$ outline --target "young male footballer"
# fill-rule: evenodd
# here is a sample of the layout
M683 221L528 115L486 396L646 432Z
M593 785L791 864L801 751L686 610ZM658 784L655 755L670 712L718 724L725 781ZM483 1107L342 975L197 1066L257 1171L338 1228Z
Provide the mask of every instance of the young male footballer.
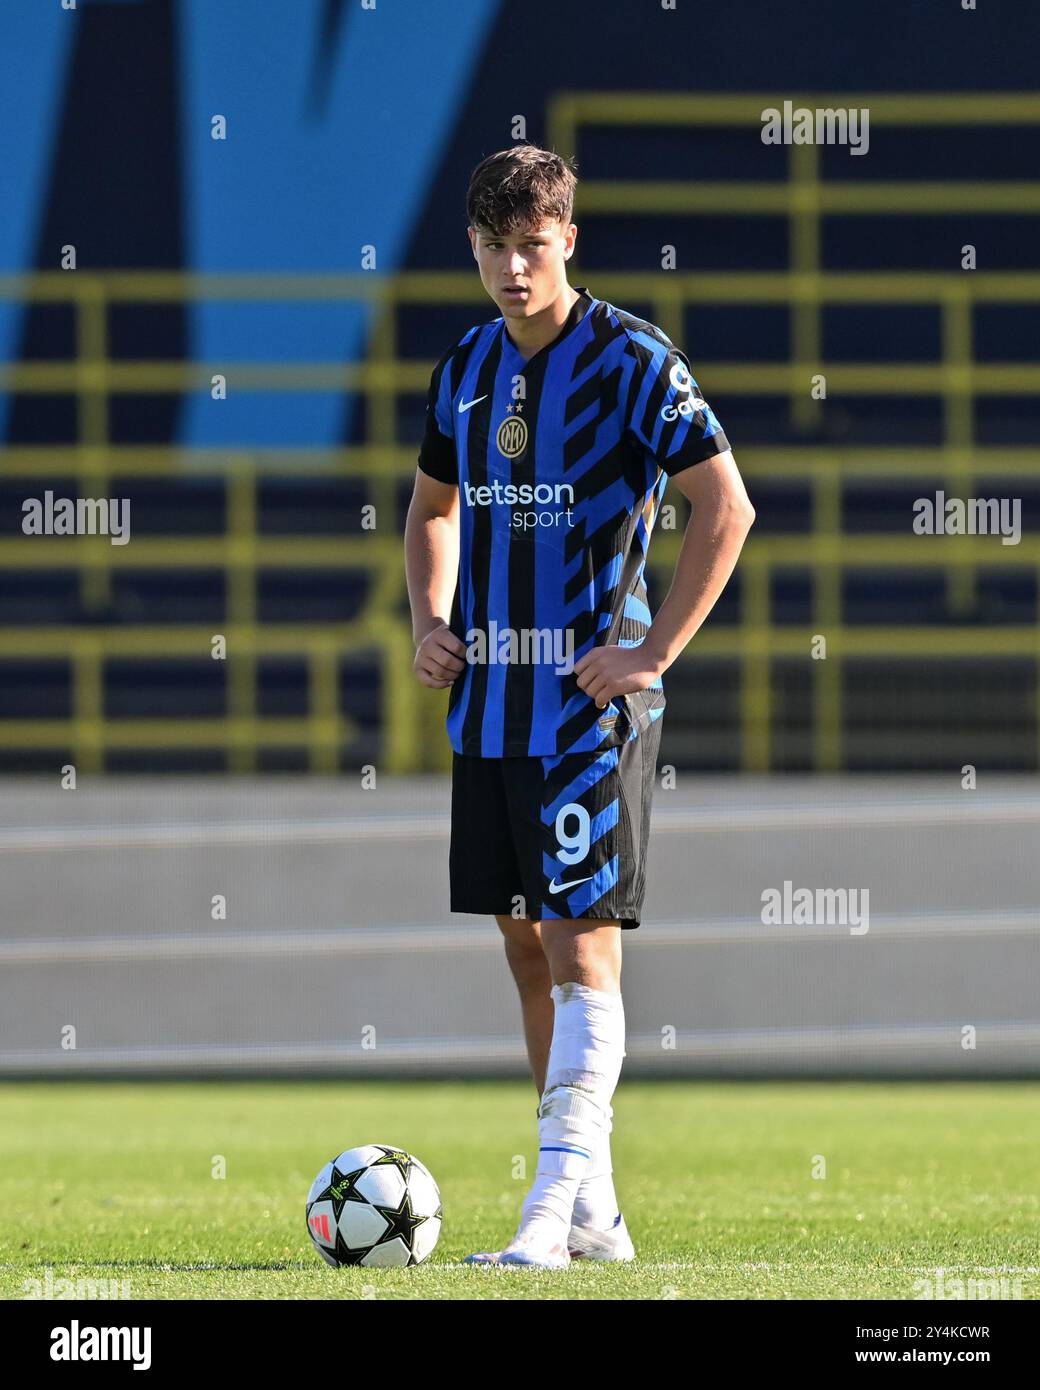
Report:
M614 1193L609 1137L625 1042L621 979L621 931L638 928L644 892L651 800L665 702L661 677L700 628L733 571L754 514L722 427L700 392L686 358L659 328L567 282L577 231L572 216L575 176L564 159L523 143L485 158L472 174L467 196L468 232L480 277L501 316L469 329L438 361L430 382L425 431L406 528L406 559L419 681L432 688L451 688L447 720L453 758L450 899L452 911L494 915L520 995L527 1047L538 1095L538 1164L515 1237L502 1251L471 1254L466 1262L557 1268L576 1258L631 1260L635 1253ZM655 616L650 614L643 572L648 542L668 477L693 505L671 585Z

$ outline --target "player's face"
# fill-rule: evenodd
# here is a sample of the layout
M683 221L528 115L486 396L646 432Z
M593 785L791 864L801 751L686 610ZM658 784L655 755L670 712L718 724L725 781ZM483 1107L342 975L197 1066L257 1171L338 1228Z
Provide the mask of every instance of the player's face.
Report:
M486 229L469 228L470 239L484 286L505 317L515 319L529 318L554 302L566 287L565 264L572 253L577 230L576 225L554 222L524 231L499 236Z

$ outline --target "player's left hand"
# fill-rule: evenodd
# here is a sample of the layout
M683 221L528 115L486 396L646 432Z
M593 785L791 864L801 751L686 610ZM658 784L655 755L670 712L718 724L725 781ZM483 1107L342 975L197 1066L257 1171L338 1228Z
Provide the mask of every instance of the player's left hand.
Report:
M579 688L592 697L599 708L604 708L614 696L632 693L646 689L662 674L662 668L649 659L647 654L640 646L628 648L615 645L596 646L578 661L574 668Z

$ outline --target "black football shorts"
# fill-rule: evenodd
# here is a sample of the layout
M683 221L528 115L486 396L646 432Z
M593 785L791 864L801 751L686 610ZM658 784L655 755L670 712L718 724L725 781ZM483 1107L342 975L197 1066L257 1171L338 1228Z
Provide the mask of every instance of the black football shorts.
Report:
M624 928L638 928L642 909L651 806L663 718L658 718L625 743L597 751L544 757L487 757L453 754L449 905L453 911L544 920L553 918L618 920Z

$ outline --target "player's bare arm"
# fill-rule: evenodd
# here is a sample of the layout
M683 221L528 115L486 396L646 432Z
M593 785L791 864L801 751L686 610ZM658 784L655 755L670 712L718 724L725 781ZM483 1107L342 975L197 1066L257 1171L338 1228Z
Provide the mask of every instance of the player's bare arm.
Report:
M673 663L705 621L732 574L755 515L731 451L725 451L674 475L674 483L693 506L669 591L641 644L632 648L608 645L595 648L574 665L579 686L603 709L613 697L645 689Z
M413 639L417 648L413 669L420 682L432 688L446 688L452 685L464 666L465 645L449 629L451 607L457 581L459 557L459 491L457 485L444 483L417 469L413 494L406 521L405 544L407 583L413 621Z

